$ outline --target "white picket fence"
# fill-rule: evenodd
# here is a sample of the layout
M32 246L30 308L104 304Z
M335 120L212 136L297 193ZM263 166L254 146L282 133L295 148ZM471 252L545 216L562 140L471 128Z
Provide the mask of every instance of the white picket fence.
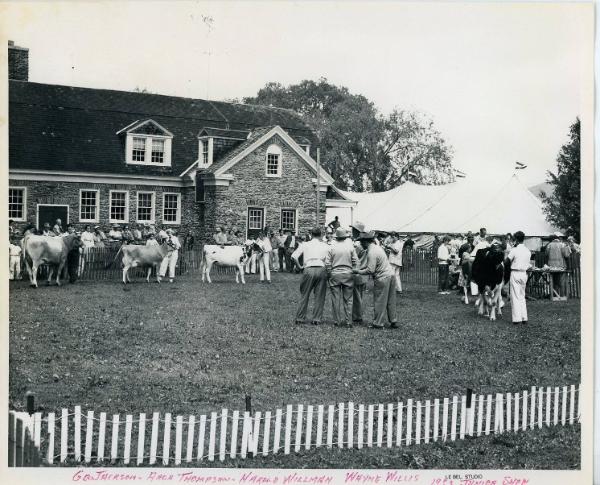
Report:
M153 464L176 465L204 460L212 461L280 453L286 454L322 447L333 448L398 447L477 436L523 431L544 426L570 425L581 422L581 384L561 387L532 388L518 393L472 395L471 406L467 406L467 396L430 400L382 404L356 405L351 402L325 406L288 405L285 409L254 413L224 410L197 417L155 413L150 417L143 413L134 419L132 414L108 416L102 411L97 418L93 410L83 414L80 406L75 406L73 413L63 408L61 415L16 413L30 431L36 447L49 464L70 460L86 463ZM60 431L58 440L57 425Z

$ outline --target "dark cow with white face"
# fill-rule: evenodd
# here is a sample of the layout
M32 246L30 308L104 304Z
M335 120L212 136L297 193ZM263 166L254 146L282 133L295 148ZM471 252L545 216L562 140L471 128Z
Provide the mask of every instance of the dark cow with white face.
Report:
M490 247L478 250L473 263L472 272L472 278L478 286L480 296L475 304L478 310L478 314L488 316L492 322L496 319L496 312L500 317L502 314L501 308L504 304L501 293L504 285L508 282L510 275L510 261L505 261L504 252L499 244L494 244Z

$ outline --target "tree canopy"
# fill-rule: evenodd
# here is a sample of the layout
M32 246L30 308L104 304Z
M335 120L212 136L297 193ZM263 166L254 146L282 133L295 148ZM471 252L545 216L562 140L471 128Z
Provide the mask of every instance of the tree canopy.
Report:
M557 157L557 172L547 171L547 182L555 188L550 196L542 192L540 195L543 202L543 207L547 220L556 227L567 229L572 228L578 238L580 233L580 204L581 196L580 173L580 122L579 117L569 128L569 142L562 146Z
M452 166L452 149L446 142L431 120L419 113L397 109L385 116L364 96L350 93L346 87L335 86L322 77L319 81L305 80L296 85L284 86L279 83L268 83L253 97L244 98L244 103L276 106L291 109L299 113L320 139L322 165L333 177L337 186L343 189L383 191L395 187L409 179L422 184L441 184L454 181L454 172Z

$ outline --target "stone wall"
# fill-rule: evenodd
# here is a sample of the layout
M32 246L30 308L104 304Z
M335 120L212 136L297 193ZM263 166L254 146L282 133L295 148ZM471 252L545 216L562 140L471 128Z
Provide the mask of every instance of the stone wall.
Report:
M279 229L281 225L281 208L292 208L297 210L297 233L303 234L316 224L316 189L312 180L316 177L314 173L300 158L279 136L275 135L227 172L235 177L229 186L206 187L206 201L199 210L203 223L202 240L210 239L217 225L241 230L245 236L247 228L247 207L263 207L265 211L266 226L272 229ZM266 177L266 150L270 144L276 144L282 149L282 177ZM322 191L320 199L320 224L325 223L326 195Z

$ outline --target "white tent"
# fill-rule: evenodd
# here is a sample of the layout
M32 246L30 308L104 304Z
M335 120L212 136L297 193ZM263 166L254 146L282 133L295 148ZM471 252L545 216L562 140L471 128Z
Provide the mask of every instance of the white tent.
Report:
M515 174L503 183L485 183L477 184L465 179L449 184L437 186L420 185L409 182L389 191L376 193L341 192L348 198L357 201L352 220L364 222L369 229L407 233L463 233L469 231L477 232L481 226L487 228L489 234L504 234L521 230L528 236L546 236L556 230L545 219L540 200L533 195Z

